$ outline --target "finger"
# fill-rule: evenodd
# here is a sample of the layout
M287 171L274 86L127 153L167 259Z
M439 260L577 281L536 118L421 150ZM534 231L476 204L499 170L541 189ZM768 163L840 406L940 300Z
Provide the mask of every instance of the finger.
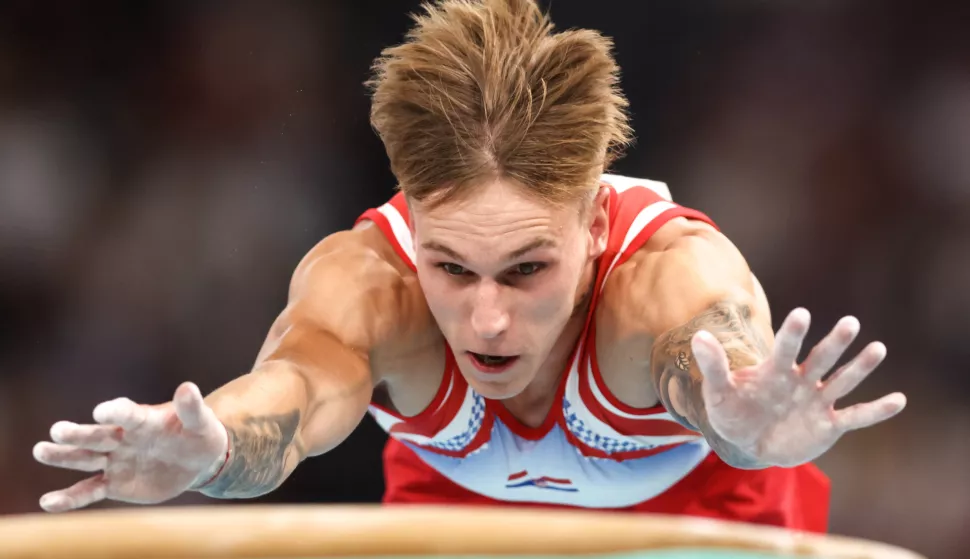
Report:
M112 425L80 425L65 421L61 421L54 424L50 431L51 438L56 443L74 446L94 451L109 452L116 450L121 442L123 434L122 428Z
M804 338L808 331L811 317L808 311L803 308L795 308L786 318L775 337L773 357L776 366L780 371L788 372L794 366L800 352Z
M822 396L828 401L834 401L847 395L861 383L886 357L886 346L879 342L873 342L867 346L850 362L835 372L822 387Z
M198 387L193 383L189 382L185 382L178 387L175 393L173 401L176 414L179 419L185 428L190 429L199 429L204 423L206 418L205 416L207 409L200 391Z
M98 424L116 425L126 429L132 429L141 425L146 419L148 411L146 407L139 405L127 398L119 398L99 404L94 410L93 417Z
M46 512L63 512L84 507L105 499L107 495L107 483L102 474L84 480L66 489L45 494L40 498L40 505Z
M51 466L88 472L103 470L107 465L107 455L102 453L76 447L46 442L40 442L33 447L33 456L39 462Z
M715 390L728 388L732 386L730 379L730 364L724 348L715 336L705 331L698 331L691 340L691 349L699 369L702 374L707 387Z
M896 392L883 397L873 402L857 404L835 412L835 426L844 431L866 428L891 418L903 410L906 404L906 397L901 393Z
M841 319L827 336L814 347L802 365L802 369L807 380L814 382L820 381L828 371L833 368L849 346L853 343L859 333L860 327L859 321L854 317L849 316Z

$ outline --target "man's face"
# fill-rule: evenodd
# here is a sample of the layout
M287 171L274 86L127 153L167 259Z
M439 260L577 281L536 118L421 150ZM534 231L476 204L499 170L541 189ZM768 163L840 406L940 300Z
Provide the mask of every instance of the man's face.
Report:
M488 398L503 399L518 395L534 378L572 315L584 289L584 272L605 249L608 226L606 189L602 189L594 201L561 207L554 207L526 194L523 188L507 181L499 180L479 186L471 196L430 209L418 204L411 204L411 219L419 280L431 311L455 355L460 370L474 390Z

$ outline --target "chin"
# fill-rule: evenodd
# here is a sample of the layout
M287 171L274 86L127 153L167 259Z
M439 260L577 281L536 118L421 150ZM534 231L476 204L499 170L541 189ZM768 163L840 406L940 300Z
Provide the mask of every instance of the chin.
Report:
M472 388L483 397L490 400L505 400L513 398L522 392L522 389L515 389L510 385L501 385L488 384L482 385L477 383L472 385Z
M484 378L480 375L473 372L469 374L462 370L462 373L466 380L475 392L488 399L495 400L503 400L512 398L520 394L528 385L528 381L519 375L496 375L495 379Z

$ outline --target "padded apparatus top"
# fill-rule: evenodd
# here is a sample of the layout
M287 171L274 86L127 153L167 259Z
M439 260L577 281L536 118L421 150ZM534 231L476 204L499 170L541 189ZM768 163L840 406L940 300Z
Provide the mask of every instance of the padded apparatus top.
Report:
M192 507L126 508L51 515L42 513L0 518L0 557L7 559L70 558L74 559L247 558L277 559L303 557L424 557L495 556L551 559L579 555L591 558L630 559L788 559L809 557L831 559L926 559L914 553L883 544L840 537L791 532L787 530L704 519L586 511L550 511L534 509L413 506L392 507L313 505L297 506L260 505L217 505Z

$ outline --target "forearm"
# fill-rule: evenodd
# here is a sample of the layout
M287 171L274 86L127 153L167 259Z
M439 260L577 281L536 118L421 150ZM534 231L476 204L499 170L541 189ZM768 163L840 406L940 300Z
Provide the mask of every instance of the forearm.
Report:
M712 427L708 419L703 393L703 377L693 356L691 340L698 331L704 330L715 336L725 349L732 370L756 364L768 356L770 348L763 331L766 327L753 321L751 303L727 299L715 303L681 326L669 330L655 340L651 358L651 376L659 398L669 412L681 423L702 433L715 452L727 463L737 468L754 469L766 467L740 449L724 440Z
M249 498L268 493L280 486L307 454L301 432L308 415L310 400L306 379L295 366L283 361L265 362L252 372L233 380L208 396L205 400L225 426L229 441L228 461L222 466L217 477L200 489L202 493L215 498Z

